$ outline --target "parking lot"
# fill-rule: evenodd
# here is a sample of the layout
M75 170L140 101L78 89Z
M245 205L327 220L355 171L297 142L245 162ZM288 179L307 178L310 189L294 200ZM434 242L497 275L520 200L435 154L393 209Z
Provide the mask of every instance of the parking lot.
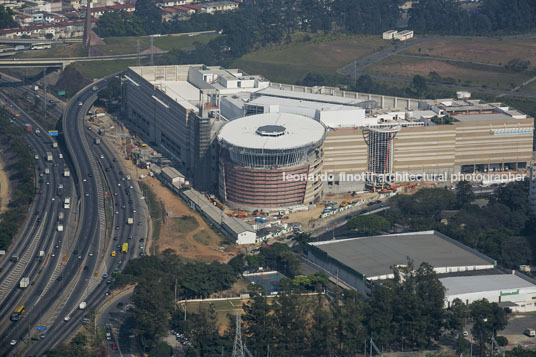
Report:
M510 314L507 327L502 331L498 334L505 336L509 342L509 346L514 347L518 345L521 345L527 348L536 349L536 337L529 337L524 334L524 332L527 328L531 328L536 329L536 312L530 312L526 313Z

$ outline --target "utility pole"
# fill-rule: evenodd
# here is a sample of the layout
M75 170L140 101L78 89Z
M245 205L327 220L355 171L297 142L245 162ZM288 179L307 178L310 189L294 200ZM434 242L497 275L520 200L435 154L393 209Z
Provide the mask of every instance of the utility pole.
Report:
M150 36L150 65L153 66L154 66L154 59L153 42L153 36Z
M241 314L239 310L236 314L236 318L235 339L234 341L232 357L243 357L247 356L252 357L252 354L251 354L242 340L241 329Z
M138 38L137 43L137 66L140 66L140 41Z

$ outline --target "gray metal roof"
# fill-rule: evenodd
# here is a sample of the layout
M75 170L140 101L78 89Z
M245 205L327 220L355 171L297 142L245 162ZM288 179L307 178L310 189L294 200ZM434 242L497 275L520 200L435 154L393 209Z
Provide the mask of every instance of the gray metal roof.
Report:
M416 268L424 261L436 268L479 266L480 267L493 265L493 260L466 247L435 231L418 232L355 238L313 243L310 243L325 252L331 257L369 278L392 274L392 265L407 265L407 257L412 259Z
M536 285L518 276L510 274L501 274L499 275L467 276L459 277L453 277L441 278L439 279L446 289L446 295L455 295L473 293L491 291L501 291L524 288L536 288Z

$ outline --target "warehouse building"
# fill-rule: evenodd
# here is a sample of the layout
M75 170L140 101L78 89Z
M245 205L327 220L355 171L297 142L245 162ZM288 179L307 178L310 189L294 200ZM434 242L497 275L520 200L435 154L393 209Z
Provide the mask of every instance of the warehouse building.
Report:
M520 273L513 271L512 274L499 274L443 277L439 279L446 290L446 300L445 304L447 308L456 299L460 299L463 303L469 304L477 300L485 298L489 301L498 303L501 306L509 309L515 312L523 312L536 311L536 281Z
M350 287L363 293L369 293L373 281L385 280L394 278L392 266L407 266L407 258L412 259L415 267L425 262L431 265L436 273L441 274L492 269L496 266L496 261L436 231L423 231L418 232L355 238L309 243L306 260L311 264Z

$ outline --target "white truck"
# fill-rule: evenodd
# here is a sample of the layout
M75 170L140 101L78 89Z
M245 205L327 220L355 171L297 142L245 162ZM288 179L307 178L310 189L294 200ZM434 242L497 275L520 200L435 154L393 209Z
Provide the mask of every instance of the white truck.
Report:
M88 304L84 301L79 304L79 309L82 310L86 309L87 305Z
M58 215L58 220L59 222L63 222L64 220L64 212L62 211L60 211Z
M38 91L39 90L39 86L38 85L34 85L33 88L34 91Z
M35 134L38 136L40 136L40 130L39 129L35 129Z
M100 144L100 138L95 138L95 144L98 145Z
M40 249L38 257L41 258L45 256L45 251L41 250Z
M64 202L64 209L69 209L70 207L71 200L70 197L65 197Z
M69 168L65 167L67 168L64 168L63 176L65 177L69 177L70 176L70 172Z
M45 168L45 174L49 175L50 173L50 169L49 168Z
M57 229L58 232L63 232L63 228L64 230L63 224L58 224Z
M52 148L57 148L58 146L57 142L53 141L52 144Z
M20 282L20 288L25 288L29 286L29 277L23 277Z
M53 161L53 156L51 152L46 152L46 160L50 162L51 161Z
M129 217L127 220L127 224L132 225L134 221L132 217Z

